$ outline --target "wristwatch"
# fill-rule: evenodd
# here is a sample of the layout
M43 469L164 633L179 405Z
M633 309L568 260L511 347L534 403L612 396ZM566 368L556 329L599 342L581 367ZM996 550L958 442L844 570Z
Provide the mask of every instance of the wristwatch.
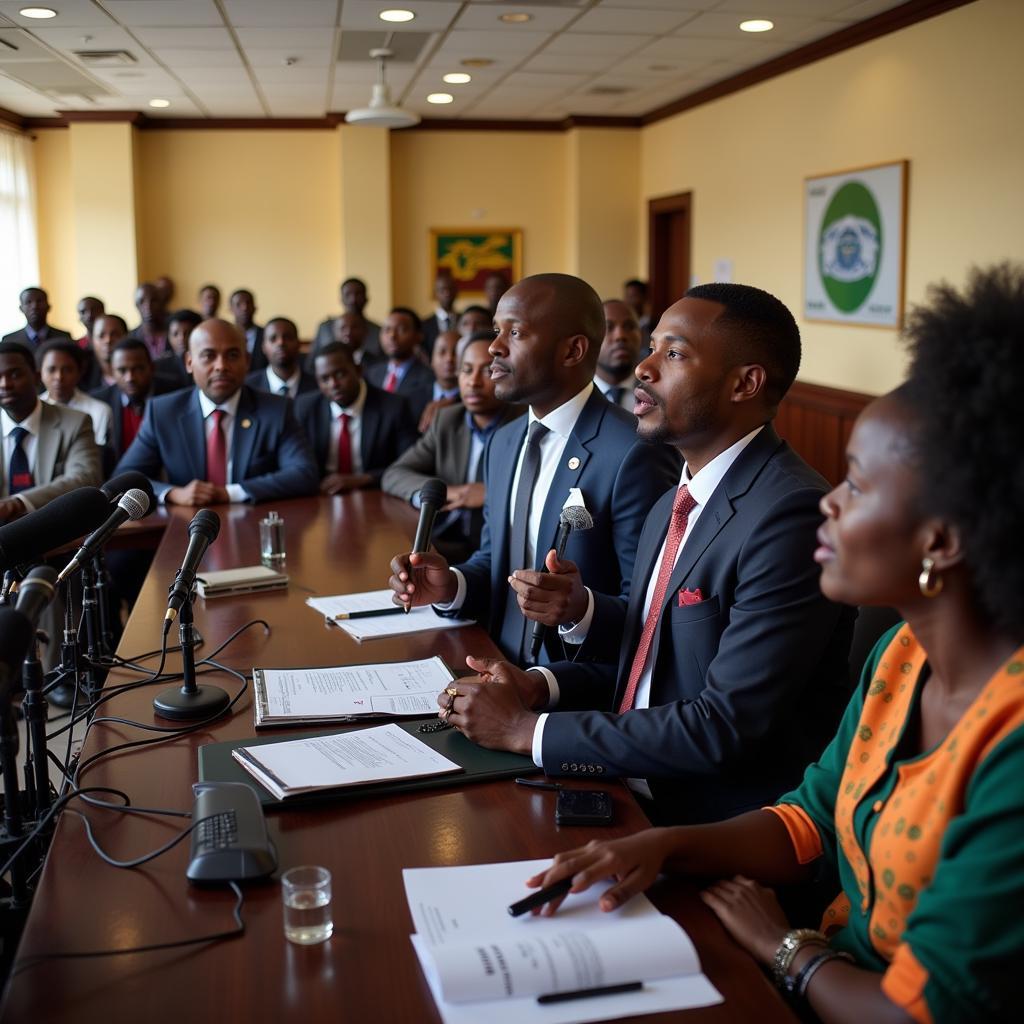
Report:
M802 928L792 930L786 933L774 955L772 969L775 982L779 988L788 989L788 975L789 969L796 955L803 946L810 944L828 946L828 940L821 932L813 929Z

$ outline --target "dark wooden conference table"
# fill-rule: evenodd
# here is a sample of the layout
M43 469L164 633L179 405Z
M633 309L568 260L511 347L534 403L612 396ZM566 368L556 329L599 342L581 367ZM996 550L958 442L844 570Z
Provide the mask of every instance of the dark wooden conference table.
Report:
M86 959L51 959L26 968L11 979L0 1013L9 1022L165 1020L214 1021L436 1021L440 1019L408 938L412 930L401 874L403 867L457 865L546 857L589 840L629 834L647 823L624 785L611 781L616 820L612 828L560 828L553 822L553 795L498 780L387 798L347 799L313 809L268 813L268 823L282 870L305 862L326 865L333 874L334 937L320 946L298 947L283 939L280 888L276 881L245 886L245 936L176 950ZM460 666L466 653L494 653L490 638L476 627L361 644L322 622L304 603L307 597L385 587L391 555L410 546L416 513L396 499L369 492L340 497L291 500L275 506L286 521L289 591L195 603L195 617L209 653L249 619L264 618L272 629L249 628L220 657L233 668L362 663L439 655ZM234 896L228 889L200 890L187 883L188 839L160 858L132 871L109 867L89 848L80 818L66 813L58 825L18 955L133 947L230 930ZM796 1020L751 958L733 944L687 882L671 879L650 891L655 903L682 923L695 942L705 971L726 1000L718 1007L657 1016L681 1021ZM251 688L226 718L197 733L111 756L83 775L82 784L123 788L138 806L191 810L199 745L254 735ZM161 510L138 528L151 534L164 527L149 576L128 623L118 652L127 657L157 648L168 588L187 546L187 527L194 510ZM98 841L117 859L129 859L161 846L183 827L183 819L129 815L89 808ZM268 508L221 507L222 530L202 565L211 570L258 563L258 522ZM148 686L117 697L100 712L140 723L168 725L153 716L151 701L160 686ZM100 723L88 734L84 755L150 735L130 725ZM236 678L223 675L204 677L235 694L241 685ZM130 681L128 673L114 672L108 684Z

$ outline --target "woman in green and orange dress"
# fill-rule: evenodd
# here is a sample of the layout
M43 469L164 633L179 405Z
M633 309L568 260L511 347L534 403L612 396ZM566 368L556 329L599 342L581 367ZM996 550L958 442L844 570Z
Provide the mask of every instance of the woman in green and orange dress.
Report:
M1024 1020L1019 974L1024 960L1024 564L1021 552L1024 499L1024 405L1017 390L1024 379L1024 268L1005 265L974 274L965 295L943 285L909 321L913 358L909 382L864 410L850 439L848 479L824 498L816 559L822 566L821 588L829 598L850 604L895 606L905 619L876 645L835 738L798 788L770 807L720 823L650 831L558 855L550 870L529 880L536 887L572 875L574 893L608 877L616 879L600 902L609 911L652 884L662 869L721 879L702 895L733 937L774 973L777 983L805 1001L826 1022ZM822 864L838 874L840 891L816 930L791 929L770 887L807 882Z

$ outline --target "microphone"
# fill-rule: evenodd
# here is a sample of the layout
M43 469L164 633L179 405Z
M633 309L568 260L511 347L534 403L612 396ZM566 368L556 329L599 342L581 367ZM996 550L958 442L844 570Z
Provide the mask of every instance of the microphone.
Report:
M128 491L134 489L140 490L145 493L149 503L146 516L155 510L157 505L150 480L143 474L137 471L128 471L113 477L99 487L111 502L117 501Z
M185 602L189 600L194 585L199 564L204 556L207 549L218 536L220 528L220 517L214 512L207 509L200 509L190 523L188 529L190 540L181 566L171 588L163 628L164 636L169 631L171 624Z
M58 577L58 582L62 581L97 553L107 542L122 523L129 520L135 521L145 517L151 503L143 490L133 488L123 494L115 509L100 526L85 538L76 554L61 571Z
M562 559L570 534L575 530L590 530L594 525L592 517L583 505L565 505L561 511L554 546L558 560ZM531 661L536 662L543 643L546 628L545 624L534 620L531 639ZM545 564L541 571L548 572Z
M413 544L412 553L424 553L430 548L431 536L437 514L447 500L447 486L441 479L431 478L424 483L419 491L420 501L420 516Z
M9 699L12 680L20 680L23 660L28 652L35 634L33 625L24 613L12 608L0 608L0 704L6 705Z
M57 497L42 507L0 528L0 570L13 569L19 565L30 564L49 552L99 526L109 513L108 499L99 488L81 487Z
M34 568L29 572L19 585L17 591L16 611L25 616L34 630L37 626L41 613L56 596L56 585L59 581L57 570L50 566L42 565Z

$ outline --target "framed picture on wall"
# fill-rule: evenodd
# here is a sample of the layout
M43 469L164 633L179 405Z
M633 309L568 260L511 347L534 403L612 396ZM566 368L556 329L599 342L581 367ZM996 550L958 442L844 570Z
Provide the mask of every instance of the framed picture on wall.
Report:
M906 232L906 196L908 164L906 160L806 178L804 185L804 319L900 329L903 315Z
M505 276L508 287L518 281L522 274L522 229L486 228L466 228L430 229L430 266L429 279L432 285L439 273L450 273L459 286L460 295L466 299L483 298L485 281L490 274L497 272Z

